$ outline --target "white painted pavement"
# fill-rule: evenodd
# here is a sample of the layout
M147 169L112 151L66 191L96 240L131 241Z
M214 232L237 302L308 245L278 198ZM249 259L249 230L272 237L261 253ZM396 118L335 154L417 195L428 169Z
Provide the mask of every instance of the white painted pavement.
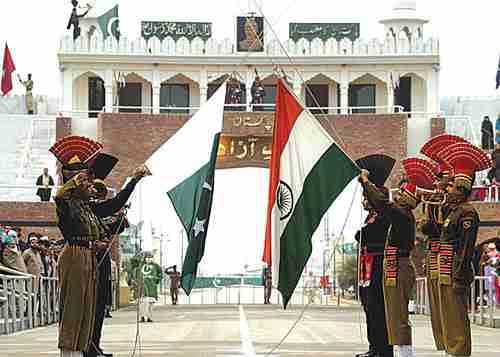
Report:
M272 350L293 324L301 311L298 306L285 310L278 306L237 306L233 305L203 306L160 306L155 309L154 322L140 324L141 334L141 343L135 357L200 357L211 356L220 357L262 357ZM355 308L317 307L309 307L305 317L292 332L283 344L273 355L281 357L350 357L367 350L362 322L359 318L359 309ZM0 337L0 357L58 357L57 342L57 328L53 326ZM135 337L135 310L129 309L113 313L113 319L106 319L103 334L103 347L106 352L111 352L118 357L130 357ZM498 340L498 330L474 326L472 331L473 337L473 357L500 357L500 344ZM412 316L416 353L416 357L442 357L442 353L435 352L429 319L421 316Z

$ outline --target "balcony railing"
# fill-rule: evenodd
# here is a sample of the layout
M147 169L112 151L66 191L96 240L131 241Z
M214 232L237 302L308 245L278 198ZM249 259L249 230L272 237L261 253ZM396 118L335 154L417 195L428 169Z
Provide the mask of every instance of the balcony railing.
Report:
M91 37L81 36L75 41L70 35L63 37L60 41L60 54L91 54L95 55L106 54L141 56L149 55L160 56L191 56L195 57L210 56L247 56L247 53L237 53L234 42L227 38L221 41L211 38L206 41L200 38L195 38L191 41L184 37L179 38L176 42L172 37L167 37L162 41L155 37L149 40L143 38L133 39L122 36L118 42L112 35L104 39L97 33ZM426 40L420 38L412 40L388 38L382 41L377 38L368 40L360 39L353 41L349 39L343 39L339 41L333 38L326 41L316 38L310 41L304 38L295 41L290 38L283 43L284 50L276 39L271 40L265 45L265 49L260 55L279 57L293 56L298 57L349 57L388 56L439 55L439 41L433 37Z
M392 106L356 106L342 107L338 106L334 107L309 107L305 108L317 115L326 114L372 114L391 114L398 113L413 114L404 112L404 107L399 105ZM111 106L112 113L131 113L154 114L187 115L194 115L200 108L199 106L179 107L175 106L161 107L156 109L152 106ZM274 112L276 104L243 104L225 104L225 111L258 112ZM100 113L106 113L106 107L101 110L93 110L89 111L81 110L73 110L69 111L63 110L59 112L60 115L75 118L95 117Z

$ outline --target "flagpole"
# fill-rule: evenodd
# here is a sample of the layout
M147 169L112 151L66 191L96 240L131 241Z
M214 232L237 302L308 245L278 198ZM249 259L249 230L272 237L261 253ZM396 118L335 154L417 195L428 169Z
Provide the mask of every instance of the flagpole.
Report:
M180 262L181 270L183 266L184 254L184 229L180 230L181 238L181 253Z

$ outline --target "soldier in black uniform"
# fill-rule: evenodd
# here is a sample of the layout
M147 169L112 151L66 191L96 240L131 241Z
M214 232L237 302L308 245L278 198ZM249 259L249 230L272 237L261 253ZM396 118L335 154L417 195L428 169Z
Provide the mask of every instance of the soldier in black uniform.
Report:
M366 197L362 200L364 208L368 213L364 227L356 233L355 240L359 242L361 251L360 260L360 272L359 276L360 296L366 317L367 333L369 345L369 351L365 353L356 355L356 357L393 357L393 346L389 345L386 322L383 289L383 262L385 243L390 223L380 210L373 209ZM358 166L370 171L370 176L376 186L388 197L389 193L384 185L394 166L395 160L389 156L381 155L372 155L367 157L357 160Z
M394 202L390 202L388 197L369 180L369 172L363 169L360 179L366 196L371 206L381 211L391 224L388 234L384 254L384 273L383 277L384 299L388 337L390 345L399 346L400 357L414 357L412 345L412 332L409 317L408 305L411 293L415 283L415 269L409 258L411 252L414 248L415 236L415 219L412 211L421 202L416 193L418 188L412 183L406 183L400 188L400 192L395 195ZM406 172L409 178L410 173Z
M100 153L97 157L91 168L94 179L93 183L94 191L94 198L91 203L93 211L100 220L106 231L106 238L102 242L110 245L114 235L121 234L128 224L123 208L130 197L134 189L141 178L147 175L147 169L143 167L136 169L132 178L125 188L113 198L107 199L107 188L103 180L107 177L119 159L107 154ZM112 356L112 354L105 354L100 347L100 342L106 307L112 305L111 270L111 258L108 250L99 251L96 256L97 262L97 290L95 320L91 343L89 349L86 353L86 357L105 356Z

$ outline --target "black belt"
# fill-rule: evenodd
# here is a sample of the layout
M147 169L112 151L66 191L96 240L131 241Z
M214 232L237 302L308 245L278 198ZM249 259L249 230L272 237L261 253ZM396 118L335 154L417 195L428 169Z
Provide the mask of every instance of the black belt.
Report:
M73 246L81 247L89 249L91 249L95 246L95 242L94 241L80 240L68 240L67 243L68 245Z

